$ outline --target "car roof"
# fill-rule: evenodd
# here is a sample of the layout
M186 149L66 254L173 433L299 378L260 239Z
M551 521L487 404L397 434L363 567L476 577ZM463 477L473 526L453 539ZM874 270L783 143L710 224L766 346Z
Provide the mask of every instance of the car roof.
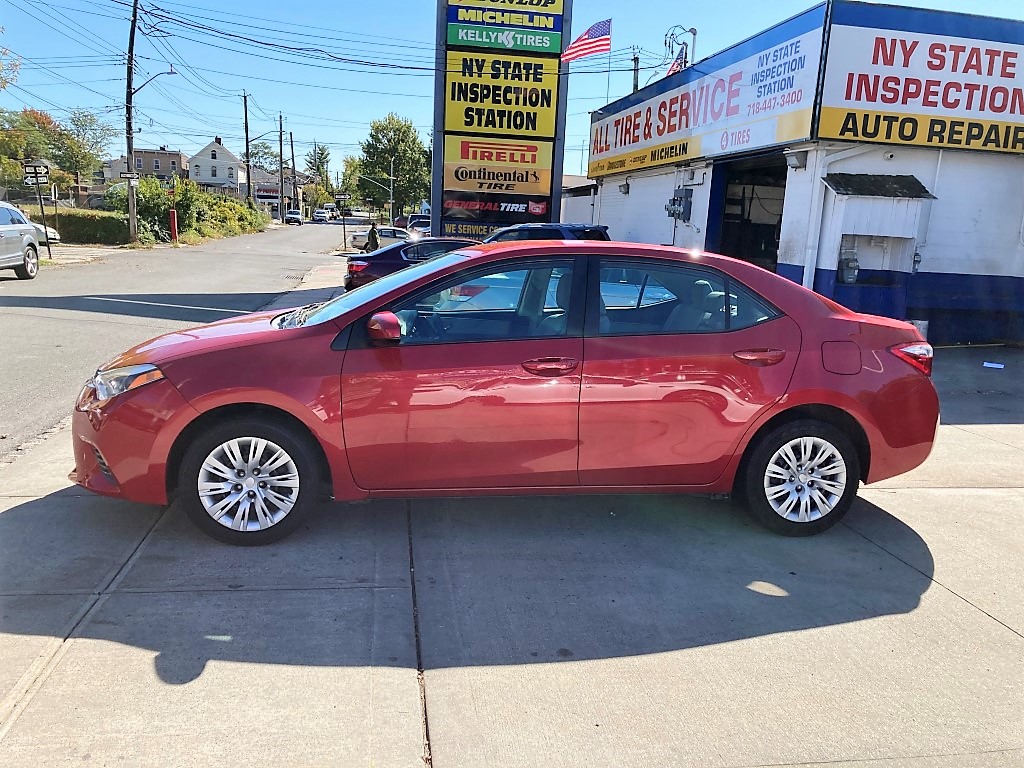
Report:
M552 228L575 229L598 229L607 230L607 225L591 224L543 222L537 222L533 223L524 223L507 226L502 228L502 230L521 229L537 229Z

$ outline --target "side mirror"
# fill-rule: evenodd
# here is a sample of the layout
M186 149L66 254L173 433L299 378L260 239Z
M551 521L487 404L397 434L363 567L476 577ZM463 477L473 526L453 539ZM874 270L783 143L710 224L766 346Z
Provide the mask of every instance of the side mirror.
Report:
M385 311L373 314L367 323L367 332L369 341L375 345L389 345L399 344L401 340L401 325L397 316L393 312Z

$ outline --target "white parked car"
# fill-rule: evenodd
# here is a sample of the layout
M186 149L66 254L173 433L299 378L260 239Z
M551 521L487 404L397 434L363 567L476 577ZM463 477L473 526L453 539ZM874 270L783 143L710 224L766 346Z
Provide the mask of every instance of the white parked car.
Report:
M379 243L379 247L416 238L408 231L404 229L393 227L381 227L377 229ZM351 237L350 242L352 247L357 250L363 251L367 251L367 237L368 231L354 233Z
M59 232L52 227L47 226L31 221L30 223L35 227L38 241L40 245L43 245L59 243L61 239Z
M301 210L287 210L285 216L285 224L296 224L301 226L304 222Z

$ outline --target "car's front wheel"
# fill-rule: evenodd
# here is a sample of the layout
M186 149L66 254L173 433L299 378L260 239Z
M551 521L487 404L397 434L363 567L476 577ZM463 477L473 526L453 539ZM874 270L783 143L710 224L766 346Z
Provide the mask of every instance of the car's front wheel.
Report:
M838 522L846 514L853 502L859 485L860 467L858 455L851 441L842 431L827 423L811 420L801 420L782 425L761 438L750 454L740 481L742 494L748 509L755 519L770 529L788 536L805 536L822 532Z
M186 451L179 474L178 497L188 516L201 530L218 540L237 545L260 545L280 540L295 530L316 502L320 483L318 463L308 438L291 428L273 421L257 418L241 418L221 423L201 434Z
M22 264L14 268L16 275L19 279L26 280L35 278L38 273L39 265L37 249L30 245L25 248Z

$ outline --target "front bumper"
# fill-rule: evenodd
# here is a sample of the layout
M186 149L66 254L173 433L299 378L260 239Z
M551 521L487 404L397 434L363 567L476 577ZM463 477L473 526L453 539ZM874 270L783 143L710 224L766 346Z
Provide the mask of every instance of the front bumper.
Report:
M137 388L104 403L96 403L93 390L86 388L76 404L72 420L72 434L75 468L68 476L71 481L91 491L104 495L145 503L162 505L167 503L167 461L175 439L187 423L199 414L181 396L173 385L165 379Z

